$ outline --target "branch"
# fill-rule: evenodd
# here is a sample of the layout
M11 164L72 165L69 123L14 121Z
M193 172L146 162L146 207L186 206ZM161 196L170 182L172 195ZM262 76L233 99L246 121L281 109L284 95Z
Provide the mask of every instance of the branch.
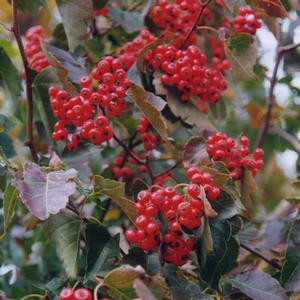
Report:
M272 261L266 257L261 253L254 249L242 243L241 242L240 246L249 252L260 258L265 261L269 264L276 269L281 270L281 266L277 263L273 261Z
M272 127L271 128L271 132L277 135L281 138L289 143L294 149L294 150L300 154L300 142L297 138L285 131L282 128L278 127L274 127L276 126Z
M114 140L122 147L127 154L131 157L140 165L146 165L146 163L140 160L126 145L115 135L113 135Z
M179 160L175 165L168 169L154 176L154 179L156 179L167 174L177 168L182 162L182 160Z
M27 139L25 143L26 146L29 147L33 161L37 163L38 161L38 157L36 149L34 145L33 132L33 102L32 83L31 72L27 58L25 54L24 48L20 32L19 30L18 17L17 0L12 0L12 14L13 24L12 31L14 34L21 56L25 72L26 80L26 87L27 109L27 120L26 133Z
M122 147L127 154L131 157L140 165L144 165L147 169L147 171L151 179L152 183L153 183L155 178L152 171L150 167L149 160L148 158L145 162L139 159L124 143L115 135L113 135L114 140Z
M271 80L269 93L268 100L266 108L266 114L263 125L259 133L257 141L257 147L262 147L264 143L265 137L268 131L272 114L273 105L274 101L274 90L277 83L277 76L280 64L283 57L285 53L293 50L299 47L300 43L296 43L298 44L294 44L286 46L278 46L276 52L276 61L273 73Z
M188 33L185 38L182 42L179 48L179 49L183 49L186 45L192 34L196 29L200 21L202 16L205 9L210 3L213 0L207 0L206 3L202 4L202 8L198 14L194 23L192 27Z

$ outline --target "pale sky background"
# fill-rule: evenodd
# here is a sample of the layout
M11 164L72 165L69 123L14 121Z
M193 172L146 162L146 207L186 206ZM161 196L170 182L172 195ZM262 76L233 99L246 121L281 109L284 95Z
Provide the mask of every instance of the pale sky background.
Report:
M261 64L268 69L268 74L271 78L275 64L275 58L277 43L277 41L274 36L267 28L263 26L262 28L257 31L257 37L259 41L260 47L259 49L260 61ZM276 155L276 159L278 164L280 168L282 168L286 175L291 178L296 178L297 174L296 169L296 162L298 158L298 154L295 151L289 150L282 152L278 152ZM277 101L280 106L285 107L288 102L288 99L292 96L292 92L290 90L287 85L278 83L275 88L275 95ZM300 88L300 73L296 73L292 84L296 87ZM300 42L300 25L295 29L294 38L294 42ZM287 32L291 21L286 19L282 25L283 32ZM286 75L283 69L283 64L281 64L278 74L278 80ZM264 84L267 92L268 92L270 84L269 80L266 80ZM298 17L294 14L290 14L292 20ZM300 105L300 99L295 99L296 103L299 102ZM298 134L298 138L300 138L300 131Z

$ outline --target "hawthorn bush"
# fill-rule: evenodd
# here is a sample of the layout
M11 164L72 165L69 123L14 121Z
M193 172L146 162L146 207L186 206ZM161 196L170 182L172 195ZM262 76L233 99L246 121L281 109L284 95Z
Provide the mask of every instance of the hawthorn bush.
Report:
M299 2L291 0L156 0L50 0L0 0L0 283L0 299L121 300L140 299L144 300L233 299L275 300L300 299L300 183L297 179L300 123L299 48Z

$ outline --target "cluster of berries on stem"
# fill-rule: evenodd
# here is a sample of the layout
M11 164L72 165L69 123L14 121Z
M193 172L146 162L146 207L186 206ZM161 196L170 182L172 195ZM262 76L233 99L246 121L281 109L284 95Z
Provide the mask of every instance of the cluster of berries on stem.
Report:
M40 40L44 39L45 37L43 28L41 26L37 25L37 26L30 27L26 32L25 39L25 44L24 48L26 57L27 57L30 68L38 72L39 72L46 68L49 64L48 60L45 55L46 54L43 54L41 49Z
M220 189L214 186L213 178L211 174L203 172L198 167L193 167L187 170L186 174L191 183L183 184L184 189L178 192L181 185L174 187L171 186L163 187L156 185L152 186L150 190L143 190L138 193L135 207L139 215L135 221L136 228L129 228L125 233L126 238L130 243L135 244L143 250L148 251L161 246L164 261L180 266L186 263L190 256L190 252L194 249L194 242L191 236L194 230L197 230L202 224L203 209L204 205L203 199L213 201L217 199L220 193Z
M107 56L98 62L96 67L92 71L90 75L82 77L80 81L81 87L79 95L73 96L69 95L67 91L61 90L54 86L49 88L50 104L54 115L58 120L54 127L53 136L54 140L69 140L68 149L72 150L76 149L79 141L85 139L94 144L99 145L113 137L112 129L109 124L109 119L105 116L117 117L128 108L125 99L125 93L130 84L126 74L119 60L110 56Z
M200 1L188 0L183 1L179 0L172 1L166 0L160 0L152 9L150 12L150 17L155 25L160 29L175 33L180 35L172 42L176 46L180 46L185 39L187 35L191 30L199 15L201 12L201 18L197 25L203 24L205 20L209 17L209 8L205 7L205 8L201 5ZM197 40L197 34L193 32L186 43L188 45L194 44Z
M262 168L264 164L263 161L264 151L260 148L256 148L251 156L249 153L249 139L244 135L240 137L238 143L232 138L227 136L224 132L218 132L213 135L208 137L207 141L207 145L206 149L213 161L220 161L224 162L226 167L231 171L232 179L237 180L241 178L243 169L251 171L252 175L255 176L258 170Z
M150 132L151 126L150 122L144 117L141 117L141 118L138 125L137 126L137 131L139 134L141 142L142 141L144 149L147 151L150 151L154 149L160 143L160 139L158 135Z
M197 46L190 46L185 50L178 50L175 46L169 45L161 45L153 50L149 50L145 57L146 62L150 65L153 71L161 70L163 73L160 78L163 84L170 87L176 87L179 91L181 95L181 100L185 102L190 101L192 96L198 104L207 102L212 104L217 102L221 94L227 87L226 82L222 73L216 69L207 67L207 58Z
M232 26L234 31L248 33L254 35L259 28L261 27L260 14L260 13L254 11L252 8L248 7L243 7L239 8L239 14L233 20L233 24Z
M134 63L137 59L140 53L143 49L146 46L150 43L155 41L156 39L149 31L148 29L142 29L137 37L123 45L121 49L118 52L118 58L126 70L130 69L130 68Z

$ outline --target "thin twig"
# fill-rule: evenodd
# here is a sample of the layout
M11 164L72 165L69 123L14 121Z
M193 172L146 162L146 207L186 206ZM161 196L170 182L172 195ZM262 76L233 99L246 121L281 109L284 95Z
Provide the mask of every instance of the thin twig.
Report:
M132 150L123 143L117 136L113 135L114 140L123 148L127 155L128 155L134 159L139 165L141 165L145 166L152 182L153 183L155 178L150 166L149 160L147 157L146 161L143 161L138 158L132 151Z
M25 143L26 146L29 147L33 161L38 163L38 157L36 149L34 145L33 132L33 100L32 83L31 72L27 58L25 52L24 47L19 29L18 18L17 0L12 0L12 12L13 24L12 31L14 34L19 49L23 64L25 72L26 82L26 87L27 109L27 120L26 133L27 139Z
M300 142L297 138L285 131L282 128L278 127L274 127L276 126L270 128L271 132L275 134L281 138L289 143L294 149L294 150L300 154Z
M199 12L194 23L192 27L188 33L185 37L181 44L179 48L182 49L185 47L192 34L196 29L200 21L205 9L210 3L213 0L207 0L206 3L202 4L202 8Z
M115 135L113 135L114 140L122 147L127 154L135 160L138 164L142 165L146 165L146 163L140 160L126 145Z
M280 64L283 57L285 53L293 50L299 47L300 43L296 43L298 44L294 44L286 46L281 46L279 45L276 50L276 60L274 69L270 84L270 88L269 93L266 109L266 114L263 125L259 133L257 141L257 147L262 147L264 143L265 137L269 128L271 119L274 100L274 90L277 83L277 77Z
M254 249L242 243L241 242L240 246L249 252L260 258L265 261L269 264L276 269L281 270L281 266L277 263L273 261L272 261L266 257L261 253Z
M182 160L179 160L175 165L168 169L160 173L155 175L154 178L155 179L165 175L177 168L182 162Z

